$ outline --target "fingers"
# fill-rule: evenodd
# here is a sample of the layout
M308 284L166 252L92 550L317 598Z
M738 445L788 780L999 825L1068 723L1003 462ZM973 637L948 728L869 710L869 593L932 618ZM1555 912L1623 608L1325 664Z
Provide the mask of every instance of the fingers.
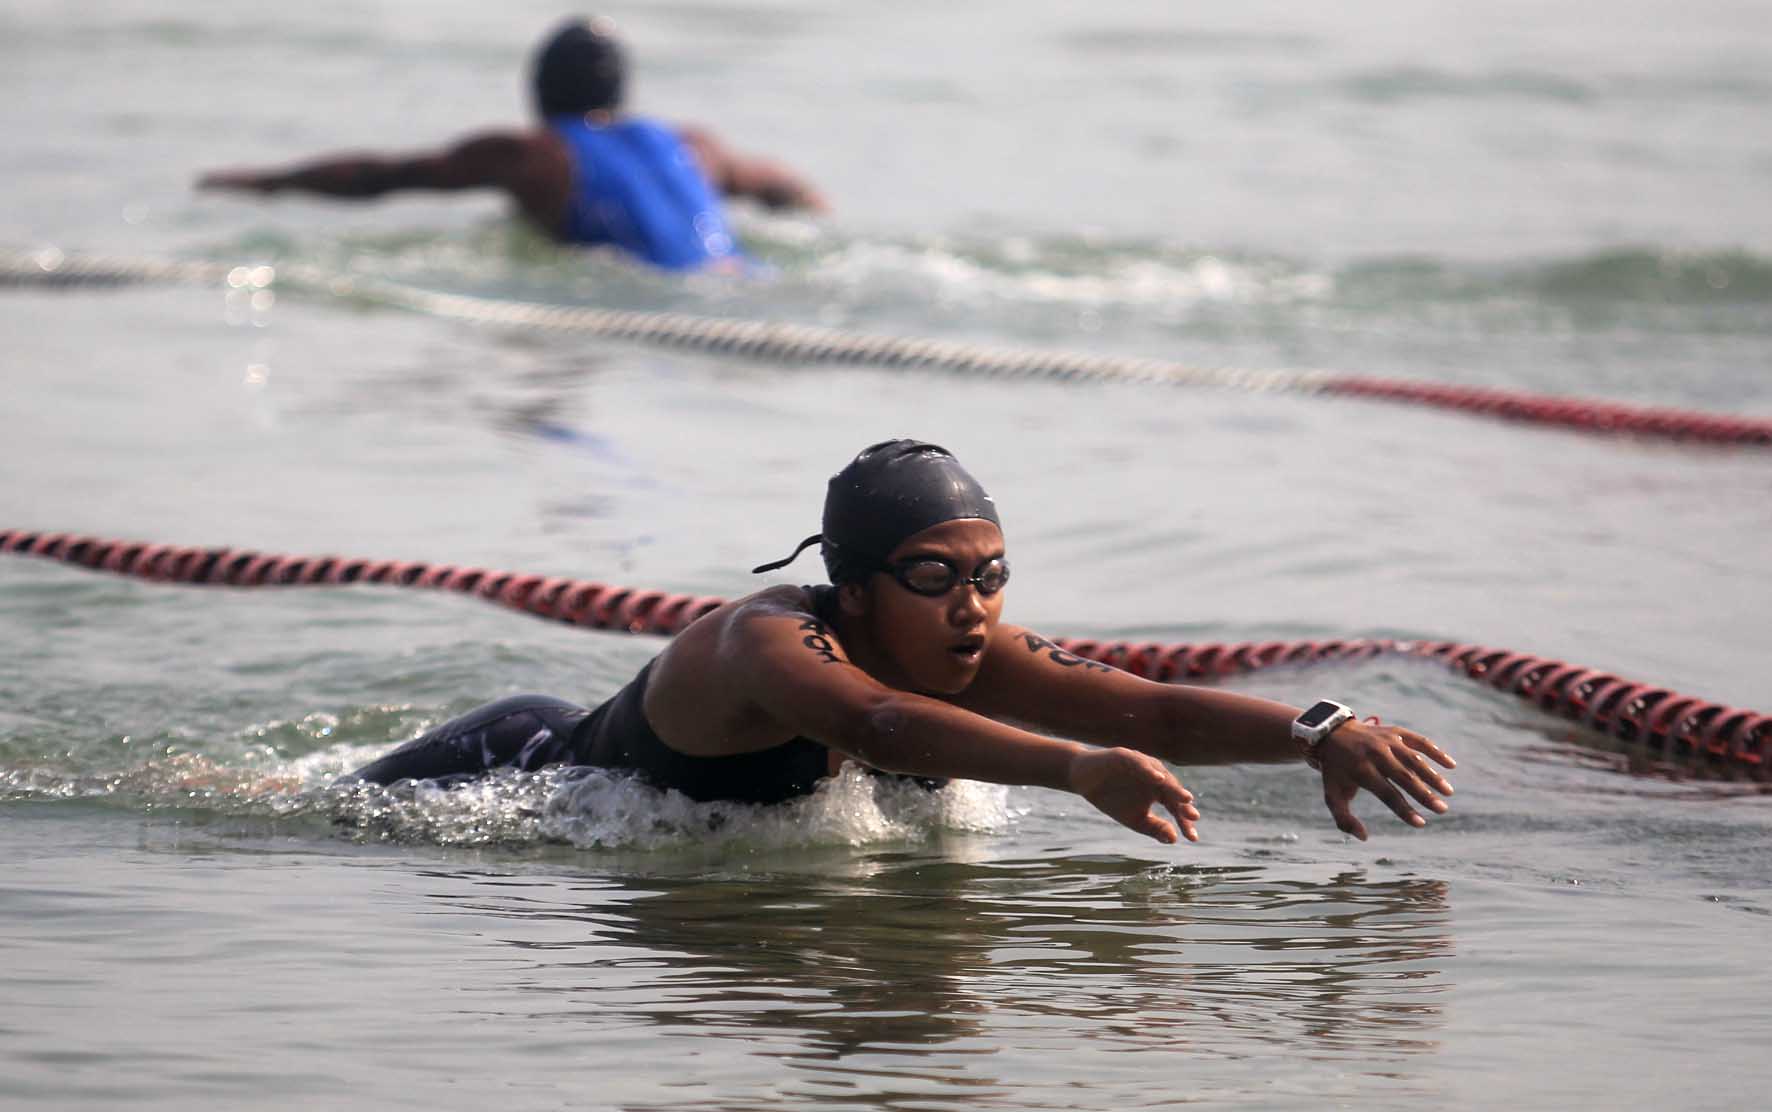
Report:
M1393 783L1387 780L1379 780L1377 784L1369 785L1368 789L1402 820L1411 825L1419 828L1426 825L1426 820L1410 806L1408 799L1403 792Z
M1177 828L1179 824L1180 836L1191 842L1198 842L1199 838L1192 819L1184 817L1183 813L1170 808L1176 814L1177 822L1172 823L1154 810L1147 810L1126 824L1133 829L1165 844L1173 844L1178 841Z
M1413 749L1406 749L1400 754L1396 754L1416 776L1443 794L1448 795L1455 793L1452 784L1430 764L1427 757Z
M1392 754L1389 766L1379 769L1392 784L1406 792L1418 802L1437 813L1444 813L1449 807L1418 774L1417 768Z
M1361 841L1366 841L1368 836L1365 826L1354 814L1351 808L1351 802L1355 793L1351 790L1343 792L1326 787L1324 794L1325 801L1338 828Z
M1158 793L1158 801L1179 819L1187 823L1200 820L1200 813L1194 805L1192 794L1172 778L1168 778Z
M1197 842L1199 838L1195 825L1201 815L1193 803L1193 795L1156 758L1147 758L1147 768L1156 775L1153 797L1140 821L1148 825L1144 832L1154 837L1153 829L1160 830L1163 835L1157 839L1171 845L1177 840L1176 827L1189 842ZM1160 805L1171 813L1176 821L1172 824L1155 812L1153 805Z
M1148 811L1135 822L1128 824L1131 828L1164 844L1175 844L1178 839L1175 826L1154 812Z
M1198 813L1193 811L1191 807L1184 811L1171 807L1169 809L1175 816L1183 836L1190 842L1199 842L1199 837L1194 823L1198 820Z
M1185 837L1190 841L1199 841L1194 825L1200 817L1191 794L1159 759L1126 748L1082 751L1072 760L1071 787L1100 811L1129 829L1170 845ZM1175 817L1175 824L1161 814L1163 808Z
M1167 844L1177 842L1177 826L1181 836L1194 843L1199 840L1194 824L1201 816L1192 803L1192 795L1166 769L1156 766L1151 769L1156 775L1155 781L1149 785L1150 793L1145 798L1135 823L1128 823L1134 828ZM1155 810L1159 806L1169 811L1176 820L1173 825Z
M1403 822L1417 828L1427 825L1427 819L1414 808L1416 804L1435 814L1445 814L1450 806L1444 797L1453 794L1453 788L1437 767L1455 768L1453 759L1429 739L1412 730L1368 719L1332 734L1323 763L1325 800L1340 830L1364 841L1367 829L1352 812L1352 803L1362 788L1376 797Z
M1398 727L1392 727L1400 740L1411 749L1430 758L1447 769L1456 769L1456 761L1431 740L1414 731Z
M1161 761L1146 754L1143 758L1145 768L1156 777L1156 793L1160 802L1179 815L1184 808L1191 813L1189 817L1197 819L1199 814L1193 809L1194 796Z
M1419 817L1409 810L1398 789L1435 813L1444 814L1450 807L1440 795L1453 795L1453 786L1429 761L1435 760L1448 769L1454 767L1453 759L1425 736L1403 727L1387 726L1376 740L1379 744L1367 752L1370 765L1355 772L1355 778L1412 825L1423 825Z
M1169 811L1175 815L1176 822L1174 826L1179 826L1181 835L1191 842L1198 842L1199 838L1195 824L1199 815L1191 809L1179 810L1173 807L1168 807ZM1154 811L1146 812L1147 819L1172 830L1174 827ZM1172 836L1168 841L1176 841Z
M1193 794L1163 767L1159 788L1158 801L1174 816L1184 836L1191 842L1196 842L1200 839L1194 825L1201 817L1193 802Z
M1392 763L1382 771L1421 803L1438 813L1444 813L1448 808L1446 802L1434 795L1435 790L1444 795L1453 794L1454 789L1450 782L1428 763L1430 757L1437 756L1446 767L1452 767L1451 758L1425 737L1411 730L1393 727L1396 741L1388 747L1387 753Z

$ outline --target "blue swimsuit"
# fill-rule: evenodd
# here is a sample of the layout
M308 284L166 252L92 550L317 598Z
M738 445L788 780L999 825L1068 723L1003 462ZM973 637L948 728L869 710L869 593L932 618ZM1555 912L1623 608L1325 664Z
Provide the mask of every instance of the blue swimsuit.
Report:
M568 241L587 245L613 244L656 266L676 270L694 269L725 259L743 259L726 220L720 200L686 144L670 128L643 118L625 118L602 126L570 115L551 118L548 125L567 147L573 170L573 188L560 234Z

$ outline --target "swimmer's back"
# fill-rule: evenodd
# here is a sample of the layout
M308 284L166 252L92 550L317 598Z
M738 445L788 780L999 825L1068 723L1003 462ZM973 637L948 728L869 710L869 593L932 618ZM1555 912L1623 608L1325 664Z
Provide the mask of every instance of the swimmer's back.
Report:
M653 264L670 269L691 269L740 256L720 199L690 149L673 130L655 121L631 116L601 124L569 116L549 120L549 130L562 142L571 163L572 183L558 235L565 240L589 245L611 243Z

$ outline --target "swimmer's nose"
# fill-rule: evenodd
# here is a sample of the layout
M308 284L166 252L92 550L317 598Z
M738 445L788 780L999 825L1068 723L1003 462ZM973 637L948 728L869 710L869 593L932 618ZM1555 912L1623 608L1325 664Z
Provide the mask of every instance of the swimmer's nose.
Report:
M954 593L954 601L950 611L950 616L956 626L963 628L976 624L987 612L983 597L974 584L962 583L957 586Z

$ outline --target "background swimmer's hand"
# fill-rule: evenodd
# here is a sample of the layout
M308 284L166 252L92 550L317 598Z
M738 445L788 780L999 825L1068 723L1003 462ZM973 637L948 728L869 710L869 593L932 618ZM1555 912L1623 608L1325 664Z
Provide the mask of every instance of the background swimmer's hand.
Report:
M791 202L791 206L818 215L829 215L833 210L828 198L822 193L809 185L802 185Z
M222 170L204 173L195 184L198 189L221 189L269 194L277 189L278 183L275 175L246 170Z
M1429 763L1429 759L1448 769L1456 767L1454 760L1426 737L1406 728L1380 724L1375 720L1345 722L1320 743L1317 754L1322 768L1325 801L1339 829L1363 841L1367 838L1366 826L1352 813L1351 804L1361 787L1375 795L1403 821L1417 827L1425 826L1426 819L1411 807L1410 798L1436 813L1445 813L1449 804L1440 796L1453 794L1452 785Z
M1176 817L1181 833L1190 841L1199 841L1194 825L1201 817L1191 802L1193 797L1160 760L1127 748L1106 749L1084 749L1072 759L1069 771L1069 788L1121 825L1170 845L1178 840L1176 825L1153 811L1159 804Z

